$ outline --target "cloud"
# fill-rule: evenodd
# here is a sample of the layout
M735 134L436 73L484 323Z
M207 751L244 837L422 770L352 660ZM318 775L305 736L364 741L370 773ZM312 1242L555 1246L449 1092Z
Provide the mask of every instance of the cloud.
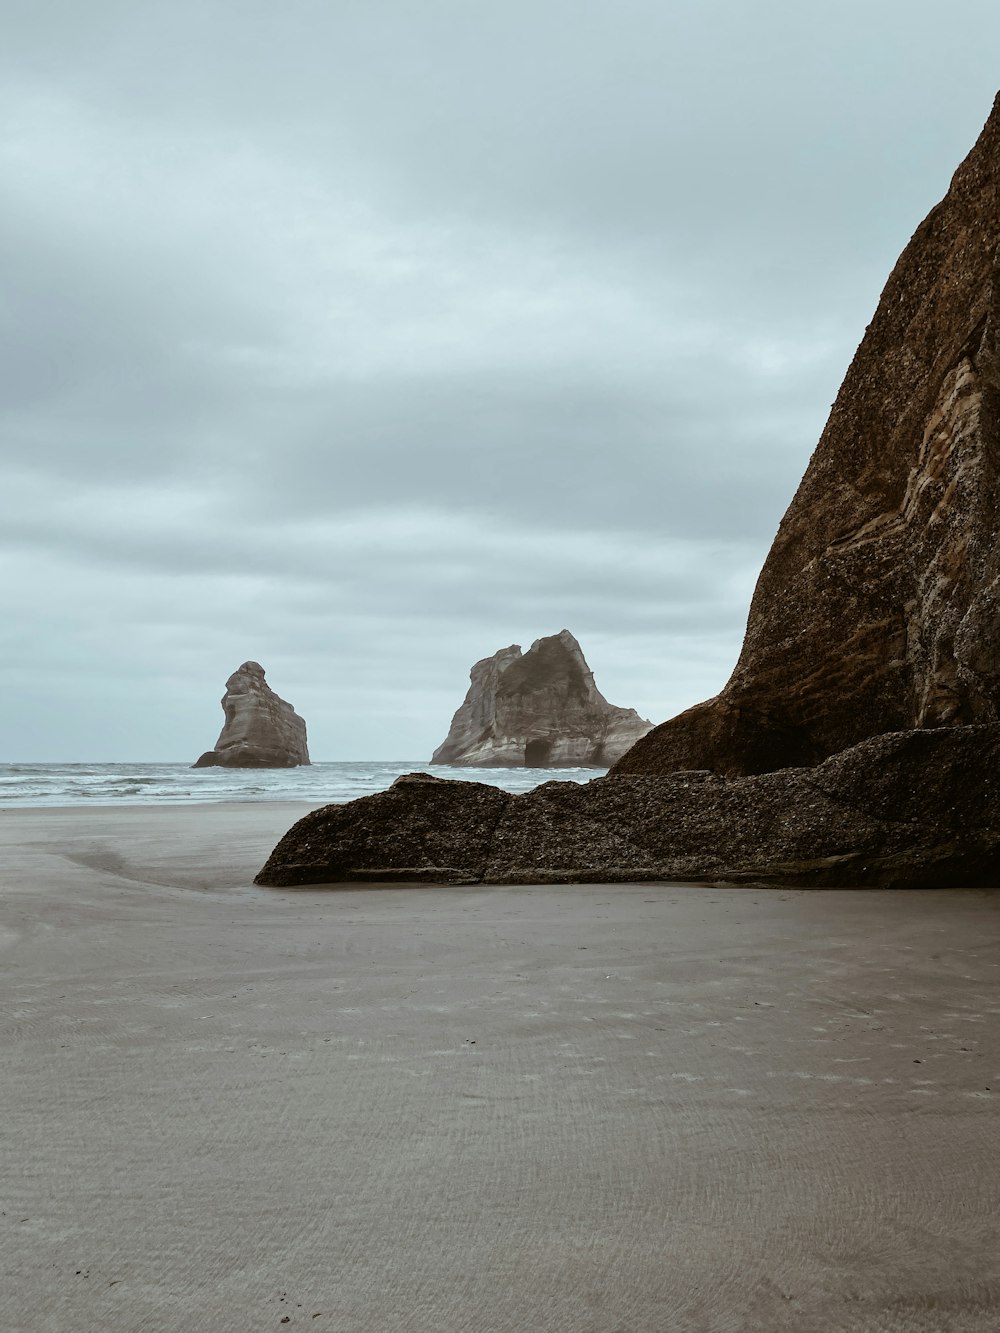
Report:
M754 578L896 253L971 143L993 95L989 40L1000 20L984 2L948 29L929 4L750 8L733 0L482 4L245 3L179 0L172 4L11 0L0 58L0 433L0 622L5 649L0 684L15 701L1 757L189 757L213 740L221 684L239 662L253 656L308 719L317 757L418 757L440 741L476 657L566 626L577 634L607 696L659 719L718 689L735 660Z

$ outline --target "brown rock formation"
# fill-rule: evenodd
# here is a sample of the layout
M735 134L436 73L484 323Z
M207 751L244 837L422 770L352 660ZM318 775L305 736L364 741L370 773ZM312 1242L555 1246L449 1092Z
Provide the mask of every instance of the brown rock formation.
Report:
M483 767L604 767L610 765L653 726L634 711L609 704L598 691L577 639L565 629L558 634L536 640L526 654L516 644L474 664L470 674L471 684L466 697L453 719L447 738L434 753L431 764Z
M290 704L279 698L266 684L264 670L257 662L243 663L226 683L226 692L221 702L226 720L214 749L202 755L192 767L220 766L227 767L291 767L309 764L305 723Z
M410 880L505 883L699 880L830 886L932 887L996 884L1000 875L1000 725L904 732L872 738L816 766L728 780L708 772L680 772L669 776L607 777L584 785L552 781L518 797L476 782L447 782L414 774L383 793L312 812L286 833L255 880L261 885Z
M305 816L283 838L254 882L274 886L374 879L477 882L483 878L496 825L514 797L500 789L481 783L446 780L420 773L400 776L387 791L340 805L328 805Z
M606 778L588 784L546 783L531 793L491 804L476 834L475 855L463 860L460 786L411 782L393 804L383 794L317 814L308 846L293 828L257 878L260 883L292 883L307 867L312 881L457 866L487 882L672 879L832 885L935 886L996 884L1000 878L1000 606L1000 296L995 255L1000 232L1000 97L985 130L942 202L922 224L895 268L757 584L741 659L723 693L644 736ZM359 862L352 847L362 828L368 850ZM391 852L390 837L405 842L406 860ZM315 841L317 826L332 832L327 846Z
M764 772L795 764L812 764L866 737L894 730L996 721L1000 714L1000 545L995 538L1000 497L1000 295L997 266L1000 215L1000 96L981 136L956 173L946 197L921 224L891 274L871 323L845 378L822 437L777 535L756 587L741 657L722 693L654 729L616 766L615 773L665 773L679 768L704 767L728 774Z

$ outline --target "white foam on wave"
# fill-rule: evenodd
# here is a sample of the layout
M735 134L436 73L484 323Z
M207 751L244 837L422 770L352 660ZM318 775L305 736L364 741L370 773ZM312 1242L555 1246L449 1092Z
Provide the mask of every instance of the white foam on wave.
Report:
M551 780L582 783L603 775L604 769L477 769L429 766L415 761L356 761L352 762L322 762L299 768L238 770L214 768L192 769L188 764L0 764L0 807L194 803L241 801L303 801L318 804L341 803L388 788L403 773L426 770L444 778L486 783L519 794Z

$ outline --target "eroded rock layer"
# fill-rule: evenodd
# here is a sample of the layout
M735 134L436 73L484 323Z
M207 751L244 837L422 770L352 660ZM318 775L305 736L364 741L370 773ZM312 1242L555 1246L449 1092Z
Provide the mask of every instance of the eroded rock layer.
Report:
M829 421L766 561L751 606L743 649L733 675L720 695L657 727L620 761L615 772L639 774L702 766L726 774L754 773L816 762L868 736L899 729L992 722L1000 718L1000 545L996 537L1000 498L1000 378L997 253L1000 223L1000 97L980 138L953 178L948 194L921 224L896 265L835 402Z
M634 880L724 881L829 886L938 887L995 884L1000 876L1000 725L911 731L872 738L815 766L731 779L707 772L680 772L667 776L606 777L589 783L550 782L517 797L481 783L444 781L412 774L385 792L313 812L287 832L256 879L262 885L415 880L476 883L607 882Z
M447 738L432 756L432 764L480 767L607 767L653 726L634 710L610 705L598 690L577 639L565 629L558 634L538 639L525 654L514 644L475 664L471 671L469 692L453 719Z
M221 702L225 715L225 722L214 749L203 754L192 767L291 767L309 764L305 721L296 714L292 705L281 699L266 683L264 670L258 663L250 661L242 664L226 682L226 692Z

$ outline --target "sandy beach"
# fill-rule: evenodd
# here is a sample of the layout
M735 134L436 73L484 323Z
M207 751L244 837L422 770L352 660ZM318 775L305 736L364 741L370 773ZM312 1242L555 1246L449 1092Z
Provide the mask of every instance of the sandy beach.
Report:
M408 1333L815 1330L984 1333L1000 1326L1000 894L709 889L673 886L259 890L251 882L273 843L306 806L247 805L1 810L0 1017L3 1027L0 1328L11 1330L404 1331Z

